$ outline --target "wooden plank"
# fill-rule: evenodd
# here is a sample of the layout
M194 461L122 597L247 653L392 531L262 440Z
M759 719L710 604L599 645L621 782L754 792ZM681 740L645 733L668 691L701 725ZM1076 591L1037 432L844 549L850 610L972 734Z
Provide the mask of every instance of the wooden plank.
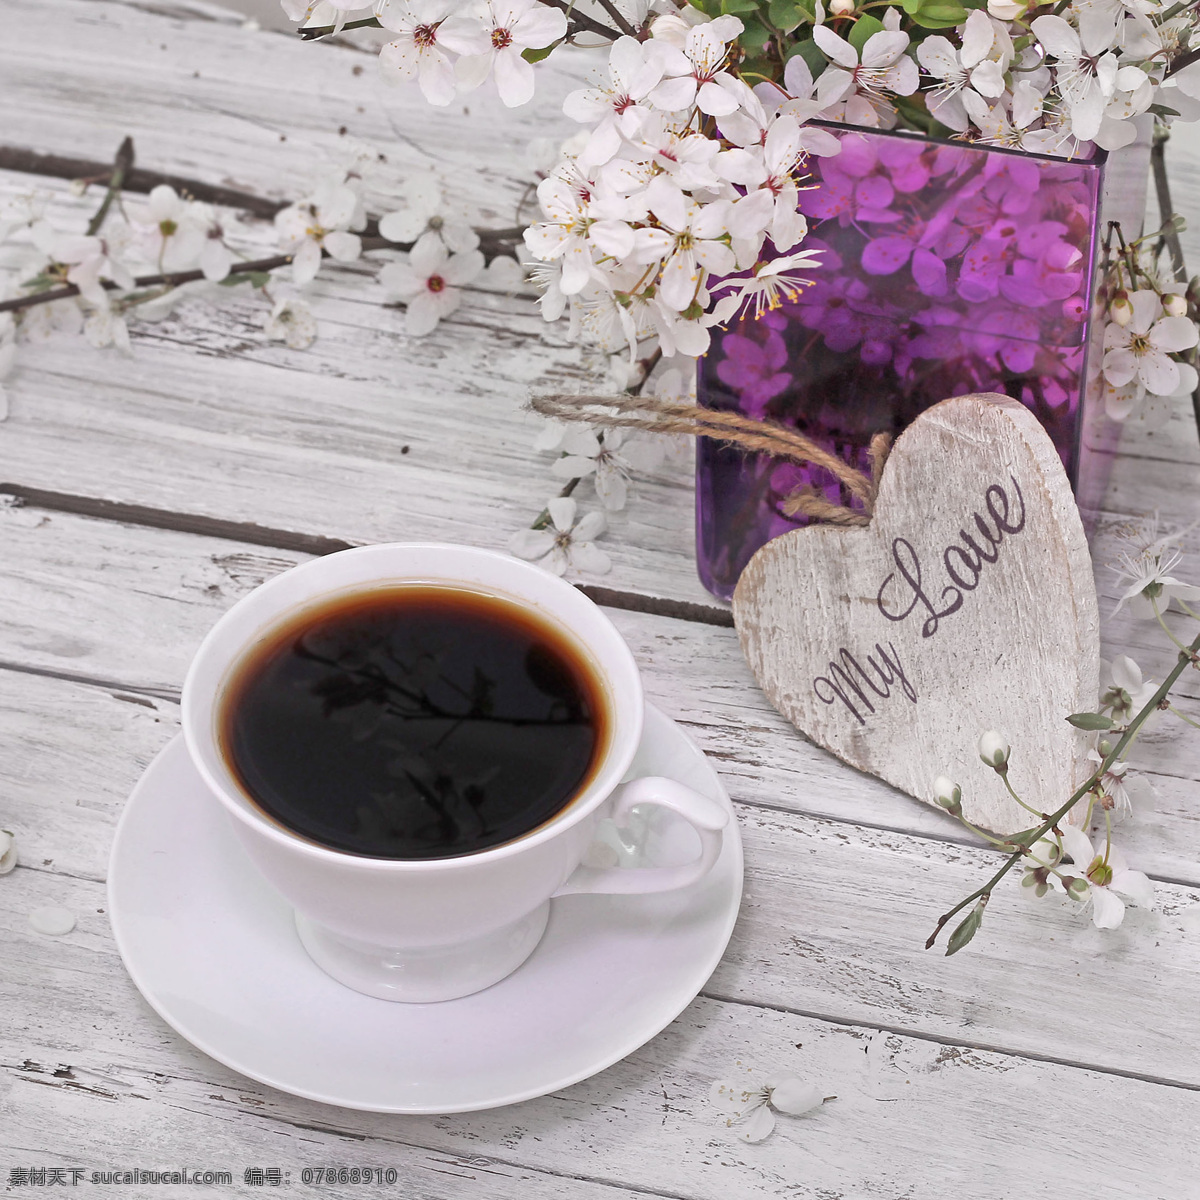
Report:
M417 534L502 545L553 488L547 465L528 447L534 426L518 412L530 388L583 387L591 378L588 362L541 323L530 301L472 293L459 315L429 340L406 340L399 311L381 309L355 269L338 269L313 289L324 337L306 353L262 346L257 328L262 308L240 297L218 311L199 308L138 336L134 361L54 344L26 354L13 386L13 415L0 442L0 468L20 483L239 520L252 508L263 524L359 541L394 537L398 512ZM275 35L119 5L72 0L58 20L83 22L89 34L69 51L80 56L71 97L20 99L16 140L94 155L100 132L73 108L84 94L103 95L114 70L141 54L133 89L170 79L167 97L136 110L150 126L143 161L270 193L260 176L267 163L290 175L293 196L315 169L314 145L338 144L322 104L331 97L357 96L367 122L383 111L371 70L352 75L365 56L345 48L300 45ZM692 565L689 469L683 462L640 485L629 513L615 516L608 544L617 562L611 580L628 589L705 602ZM553 120L555 87L567 88L578 64L550 68L545 96L528 115L488 116L483 125L426 109L412 95L388 92L389 115L421 132L420 142L488 170L463 176L471 187L483 182L493 214L511 220L494 199L517 192L519 148L532 131L521 122ZM1125 478L1158 462L1200 463L1200 442L1184 405L1162 434L1130 425L1121 449L1138 463L1118 466L1108 507L1118 513L1178 505L1178 488L1128 487ZM248 113L214 140L210 68L224 81L226 113ZM263 114L285 112L297 131L285 143L263 139ZM32 86L24 54L5 78L15 98ZM30 35L38 33L41 9L9 0ZM297 101L291 90L300 62L314 87ZM1184 161L1197 150L1194 130L1174 142ZM396 144L394 129L347 127ZM248 225L248 243L266 244L270 231ZM406 141L397 162L425 162ZM473 479L469 507L459 484L465 469ZM237 74L250 56L269 65ZM4 186L28 187L28 178L8 178ZM184 68L200 62L198 82ZM457 455L447 471L446 446ZM158 137L169 123L171 143ZM411 453L398 465L401 445Z
M177 3L117 3L110 0L64 0L52 10L34 0L5 0L0 9L6 28L16 32L0 49L0 87L11 119L3 141L39 151L95 158L112 154L125 134L134 135L140 165L283 199L295 198L351 139L362 139L385 149L394 163L437 167L453 173L457 190L484 216L506 226L528 181L524 150L533 137L567 137L576 127L561 114L561 97L578 85L580 66L567 55L548 62L538 73L539 101L516 111L507 110L482 91L449 108L430 107L414 92L389 86L378 71L373 54L344 43L302 43L294 34L244 29L236 19L215 20L215 7ZM44 60L30 50L54 44L56 69L48 80Z
M502 547L563 485L550 472L551 458L532 449L541 421L522 410L531 389L585 388L594 377L587 357L546 328L531 299L473 290L458 313L427 339L409 339L403 332L403 315L358 268L340 268L311 289L322 335L309 350L293 351L262 338L262 299L212 287L217 306L198 300L167 321L136 326L133 357L93 349L81 340L22 345L18 369L8 384L11 415L0 431L0 480L234 520L358 541L389 540L401 535ZM636 486L627 512L612 514L607 544L616 566L605 582L646 593L712 604L696 577L693 553L690 447ZM263 253L262 231L243 225L247 252ZM596 506L591 483L577 491L584 508ZM8 184L28 188L29 180L7 174Z
M920 948L937 914L984 879L999 859L986 849L774 809L769 788L780 773L748 771L729 781L747 848L747 895L738 934L710 986L717 996L990 1047L1123 1070L1200 1086L1200 1038L1181 1037L1179 1021L1190 1021L1188 1000L1200 967L1200 943L1186 934L1178 915L1199 898L1195 890L1161 883L1156 912L1131 912L1120 933L1102 935L1064 901L1030 905L1021 889L1007 886L993 899L987 924L968 954L951 960ZM107 848L102 825L114 821L123 797L151 749L163 743L175 718L165 702L144 706L104 697L84 708L70 700L78 684L10 671L0 673L0 720L15 728L0 741L4 777L29 783L14 788L7 817L31 862L93 880L102 877ZM1075 988L1088 988L1090 1009L1110 1035L1098 1043L1090 1026L1063 1025ZM31 757L26 738L29 729L69 723L77 730L75 742L45 734ZM695 681L694 671L686 677L675 671L662 699L671 712ZM812 766L809 790L843 769L824 756ZM140 641L118 638L126 657L132 644L147 660L156 652L140 617ZM132 739L103 728L114 712L119 723L137 723ZM97 815L76 820L70 804L85 798ZM1184 835L1178 827L1157 830L1156 842L1169 844ZM146 615L146 594L119 588ZM85 780L110 774L113 782L95 790ZM783 759L791 746L776 732L776 754ZM159 603L157 624L172 629L167 609ZM43 598L30 594L25 604L35 608ZM38 833L48 820L52 836Z
M90 1170L175 1164L240 1172L253 1164L297 1171L312 1164L396 1166L409 1195L621 1199L628 1193L723 1200L756 1196L897 1196L1009 1200L1014 1157L1034 1179L1100 1173L1117 1195L1182 1196L1197 1165L1191 1129L1200 1118L1197 1091L1110 1072L1150 1074L1165 1063L1175 1080L1196 1068L1196 1016L1188 1000L1200 954L1178 915L1191 894L1170 888L1155 928L1104 945L1069 918L1006 898L968 958L926 956L911 939L937 904L976 875L986 855L780 814L740 810L751 873L745 909L730 953L701 999L662 1035L621 1065L561 1093L514 1107L459 1117L401 1118L350 1112L287 1096L243 1079L200 1054L166 1028L138 997L113 948L100 881L106 838L141 762L171 732L170 704L136 705L79 684L0 670L0 770L26 785L7 796L29 865L0 880L0 930L9 964L1 986L7 1019L0 1034L2 1144L8 1165L86 1165ZM753 1148L731 1142L707 1100L709 1085L740 1065L761 1073L788 1071L826 1084L839 1099L805 1120L782 1120L771 1140ZM32 933L25 914L41 904L64 904L80 918L75 932L57 940ZM1103 1072L975 1047L997 1034L997 1020L1034 1055L1102 1059ZM75 734L27 749L24 722L46 722L50 711ZM1107 1133L1095 1146L1076 1137L1080 1110ZM1096 1025L1065 1019L1083 996ZM945 1129L932 1171L927 1147L930 1128ZM88 793L87 824L70 817ZM1013 968L1019 938L1029 938L1019 971Z
M520 410L530 387L584 387L588 366L575 349L554 345L528 299L475 291L453 322L421 342L404 339L400 312L383 308L359 270L336 268L313 293L324 334L307 352L264 343L258 330L262 303L218 288L219 308L196 300L177 318L140 328L133 359L92 349L80 340L22 347L19 369L10 384L12 415L0 431L0 477L16 482L241 522L250 513L262 525L361 542L413 535L500 546L556 487L547 458L531 450L536 422ZM685 455L636 485L628 512L613 515L606 544L616 563L605 582L648 594L712 603L694 575L689 454ZM1110 474L1106 507L1117 514L1161 510L1183 524L1194 504L1189 487L1200 452L1191 410L1183 404L1166 430L1152 434L1131 426L1117 459L1102 459ZM82 218L91 206L71 197L63 181L51 181L56 213ZM268 244L261 224L239 224L246 253L262 253ZM9 196L29 189L30 178L5 172L0 178ZM408 356L403 383L397 388L398 353ZM587 482L578 491L584 504L593 503Z
M256 585L307 556L223 540L120 524L11 504L0 506L0 537L7 548L8 568L0 577L0 661L58 675L109 681L114 687L169 694L178 690L194 649L222 611ZM705 751L717 760L734 797L759 804L956 841L970 841L955 821L907 798L879 780L845 766L804 739L768 704L744 663L734 630L610 608L608 614L629 642L642 669L647 695L687 727ZM1143 736L1136 761L1150 766L1161 797L1156 811L1128 824L1121 838L1138 865L1165 878L1200 883L1200 823L1188 794L1200 777L1200 748L1184 726L1163 720ZM1170 657L1149 658L1134 646L1149 671ZM1185 712L1198 713L1200 705L1184 700ZM1110 590L1101 603L1105 613L1112 607ZM1184 695L1200 693L1196 680Z

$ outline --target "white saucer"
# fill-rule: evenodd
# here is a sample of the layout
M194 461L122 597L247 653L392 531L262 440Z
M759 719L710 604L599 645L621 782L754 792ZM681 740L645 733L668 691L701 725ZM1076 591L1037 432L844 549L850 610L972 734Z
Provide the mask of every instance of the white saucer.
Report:
M132 979L157 1014L197 1048L244 1075L295 1095L354 1109L400 1113L460 1112L502 1106L562 1089L613 1065L656 1035L690 1003L721 959L735 923L742 891L742 848L736 824L731 818L718 864L706 879L678 892L630 896L573 895L553 900L546 936L529 960L510 977L476 995L436 1004L404 1004L369 998L338 984L315 965L301 946L289 907L258 874L227 826L228 819L195 772L179 737L154 760L131 795L116 832L109 870L109 910L117 945ZM659 711L647 705L645 735L630 775L665 774L733 808L714 769L682 730ZM658 809L637 861L668 863L694 857L695 832Z

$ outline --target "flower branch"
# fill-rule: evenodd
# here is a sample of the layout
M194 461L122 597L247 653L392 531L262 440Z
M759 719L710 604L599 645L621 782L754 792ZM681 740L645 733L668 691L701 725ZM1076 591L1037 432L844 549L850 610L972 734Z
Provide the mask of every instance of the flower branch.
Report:
M1119 799L1128 805L1126 757L1147 723L1160 711L1169 711L1191 725L1197 724L1170 704L1170 694L1187 667L1200 667L1200 634L1186 645L1166 629L1178 650L1175 665L1160 685L1146 684L1133 661L1122 657L1112 663L1112 681L1100 698L1099 711L1068 716L1069 723L1104 740L1118 734L1115 743L1100 739L1091 756L1098 765L1085 782L1055 812L1042 812L1039 824L1000 841L986 834L986 839L1009 853L1003 865L983 884L940 917L925 946L931 949L948 923L967 908L971 910L950 936L946 954L954 954L969 942L981 926L983 914L996 886L1020 863L1028 869L1023 882L1045 895L1051 884L1077 901L1094 900L1096 924L1108 928L1120 923L1124 907L1109 889L1146 901L1152 888L1142 874L1125 869L1112 842L1111 814ZM1118 571L1129 581L1117 608L1130 604L1135 616L1162 621L1164 608L1176 599L1189 617L1196 617L1185 601L1200 592L1171 575L1181 555L1171 547L1172 539L1153 536L1135 557L1122 554ZM989 732L980 739L980 758L999 775L1013 797L1027 809L1008 779L1010 747L998 733ZM963 814L961 790L944 776L934 784L935 801L971 830ZM1104 849L1094 854L1085 832L1098 805L1105 815ZM1073 810L1087 802L1082 821L1073 816Z

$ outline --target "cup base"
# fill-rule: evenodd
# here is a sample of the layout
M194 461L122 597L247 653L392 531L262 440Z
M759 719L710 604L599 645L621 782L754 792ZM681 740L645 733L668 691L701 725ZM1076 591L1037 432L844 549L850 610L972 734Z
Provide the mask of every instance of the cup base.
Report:
M426 1003L457 999L485 989L515 971L536 948L546 928L550 906L548 900L532 912L513 923L477 939L448 946L415 949L393 949L343 937L297 913L294 920L302 945L315 963L333 979L361 993L393 1002Z

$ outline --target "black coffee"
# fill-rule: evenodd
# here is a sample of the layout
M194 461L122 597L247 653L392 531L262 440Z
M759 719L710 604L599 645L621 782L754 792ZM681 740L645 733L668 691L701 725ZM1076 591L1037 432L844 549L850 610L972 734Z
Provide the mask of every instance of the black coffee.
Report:
M426 859L466 854L509 841L538 827L565 807L590 779L607 737L605 709L594 673L565 634L524 608L498 598L448 587L412 585L346 595L283 624L247 657L226 693L219 719L223 753L248 795L281 825L321 845L366 856L396 859Z

